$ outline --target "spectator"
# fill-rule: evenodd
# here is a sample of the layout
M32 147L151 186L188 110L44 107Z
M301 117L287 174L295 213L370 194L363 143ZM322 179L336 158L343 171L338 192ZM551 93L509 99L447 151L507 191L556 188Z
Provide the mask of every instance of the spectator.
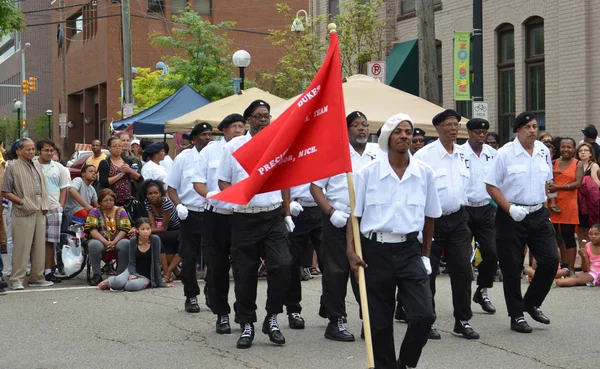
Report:
M138 236L133 238L129 242L129 265L122 273L117 276L110 277L106 280L97 285L97 289L106 289L110 288L116 290L133 291L137 291L148 288L165 287L174 287L170 284L166 286L161 279L160 274L160 268L159 255L161 247L160 239L151 232L150 220L147 218L141 218L136 221L136 227L138 230Z
M54 143L49 139L41 139L36 144L36 148L39 154L38 161L42 168L45 180L50 203L50 208L46 214L46 244L45 267L44 274L47 281L51 281L58 284L61 280L53 275L53 271L55 260L55 244L60 242L61 225L63 214L63 210L66 202L67 190L69 186L69 175L67 170L59 163L52 160L54 152Z
M13 203L12 215L13 237L14 245L12 259L11 290L24 290L23 282L25 278L28 259L31 258L31 272L29 280L29 286L49 286L54 284L50 281L46 281L44 277L45 243L45 214L50 208L50 202L42 167L37 161L33 161L35 154L35 143L30 139L24 138L17 141L16 150L18 159L8 166L6 171L2 190L4 197Z
M589 124L585 128L580 131L584 134L584 139L583 141L588 143L593 147L594 151L594 160L598 160L600 153L600 146L596 141L598 134L597 130L594 125Z
M600 180L598 173L600 168L597 163L593 155L593 147L588 143L585 142L579 145L577 152L577 157L583 164L583 169L584 173L581 187L578 192L579 208L579 217L578 238L581 243L585 239L590 229L590 224L600 223L600 211L599 207L600 199Z
M600 274L600 224L594 224L589 233L590 242L587 243L585 249L579 249L579 254L581 257L581 264L582 272L572 277L556 281L556 285L561 287L584 286L600 286L599 276Z
M167 142L165 140L163 143L163 147L165 152L165 156L163 160L159 164L164 167L167 171L170 171L173 165L173 159L169 156L169 152L170 148Z
M93 140L91 145L92 151L92 156L91 156L86 160L85 164L89 165L93 165L96 169L98 175L99 172L99 167L100 163L106 159L106 154L102 152L102 145L100 141L98 140Z
M136 157L137 158L143 162L142 158L142 154L143 150L141 148L140 144L140 140L136 139L135 139L130 142L131 150L131 151Z
M184 133L181 139L179 153L180 153L184 150L192 147L192 138L190 134L188 133Z
M96 169L93 165L84 164L81 169L82 176L74 179L68 189L67 200L64 212L64 221L67 226L71 224L73 216L76 215L80 219L86 219L89 212L95 207L99 207L97 194L95 189L92 184L96 179L97 176Z
M500 146L500 138L498 134L494 132L488 132L488 134L486 138L486 143L496 150L498 150Z
M579 222L577 197L577 189L581 187L583 176L583 163L574 158L576 142L570 138L563 138L560 144L560 151L561 157L553 162L554 171L554 183L548 185L548 192L551 193L557 192L556 204L560 208L560 212L550 211L550 218L554 226L556 233L561 232L564 243L559 244L560 253L563 264L568 264L569 271L573 272L576 254L577 246L575 239L575 229Z
M116 195L116 206L123 206L128 198L133 195L132 182L143 183L143 177L135 170L131 167L135 164L128 159L123 159L122 154L122 141L116 137L111 137L108 141L107 145L109 148L110 156L105 160L100 162L98 170L100 184L102 188L110 188Z
M3 218L3 210L0 213L0 248L3 248L7 246L7 238L6 231ZM0 141L0 189L2 185L4 180L4 174L6 163L3 156L4 150L2 141ZM0 253L0 295L5 294L5 288L8 287L7 283L4 281L3 276L4 263ZM2 197L0 193L0 200L2 200Z
M160 164L165 157L165 153L164 146L162 142L155 142L145 148L143 154L143 159L146 163L142 169L141 173L145 180L157 180L163 182L166 180L168 173L167 169ZM166 190L166 184L165 186L165 192Z
M134 164L130 166L134 169L139 173L142 168L142 163L131 150L130 142L132 137L130 133L125 131L119 133L118 137L122 144L122 155L123 159L127 159Z
M554 142L554 138L553 137L550 133L546 132L539 136L539 141L540 141L545 144Z
M131 228L131 224L126 211L121 207L115 206L116 195L111 189L102 189L98 195L99 203L99 207L91 210L88 215L84 229L84 232L89 235L91 239L88 245L90 262L92 268L93 276L90 282L91 285L98 285L102 280L101 270L100 266L103 252L114 252L115 248L118 254L117 263L117 273L121 274L128 265L129 243L125 237Z
M171 275L179 276L178 266L181 260L178 254L179 243L178 239L180 220L174 206L173 202L167 197L162 182L154 180L146 180L141 188L141 193L144 198L144 202L150 221L150 225L152 229L152 233L159 237L163 246L165 255L162 261L165 280L167 282L171 282Z

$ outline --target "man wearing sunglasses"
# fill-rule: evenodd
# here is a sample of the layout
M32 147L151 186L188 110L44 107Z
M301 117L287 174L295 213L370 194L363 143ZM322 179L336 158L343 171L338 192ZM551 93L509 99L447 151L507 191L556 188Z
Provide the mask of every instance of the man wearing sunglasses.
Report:
M425 136L426 132L423 130L419 128L415 128L413 134L413 138L410 147L411 154L413 155L418 151L425 146Z

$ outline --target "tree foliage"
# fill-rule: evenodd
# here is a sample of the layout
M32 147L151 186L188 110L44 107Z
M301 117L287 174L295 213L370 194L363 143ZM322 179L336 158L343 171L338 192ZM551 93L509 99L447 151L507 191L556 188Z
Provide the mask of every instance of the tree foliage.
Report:
M0 0L0 38L15 31L22 31L25 27L25 20L22 13L15 5L16 4L14 0Z
M9 117L0 118L0 139L4 144L5 147L9 147L18 137L18 124L16 114L13 118Z
M274 73L259 70L258 77L258 85L278 96L285 98L290 98L302 92L314 77L321 65L328 47L327 25L330 21L328 15L309 16L310 26L304 24L305 32L293 32L288 29L278 29L270 30L268 37L273 45L281 49L283 54ZM366 62L373 60L382 60L389 45L385 41L383 31L387 26L388 22L386 18L381 16L380 8L384 5L382 0L348 0L340 3L340 13L334 21L337 26L343 77L347 77L354 74L366 72ZM278 12L288 18L290 25L295 17L288 4L282 3L277 5Z
M152 70L149 68L137 68L136 76L133 82L134 112L136 114L160 102L173 94L176 90L173 83L169 83L174 76L170 74L163 76L161 70Z

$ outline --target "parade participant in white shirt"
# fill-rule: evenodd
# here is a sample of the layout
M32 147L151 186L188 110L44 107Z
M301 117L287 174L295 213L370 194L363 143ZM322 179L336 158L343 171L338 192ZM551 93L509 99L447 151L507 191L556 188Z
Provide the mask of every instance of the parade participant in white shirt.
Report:
M196 313L200 311L197 298L200 292L196 276L196 262L201 248L202 226L205 199L194 190L192 179L196 174L201 151L206 145L207 137L212 137L212 126L207 123L199 123L193 129L191 133L196 143L195 148L187 150L177 156L172 169L167 177L168 195L175 205L178 216L181 221L179 231L179 240L180 246L179 255L182 260L182 265L180 275L184 288L185 302L185 311L192 313Z
M451 283L455 322L454 332L463 336L468 339L479 339L479 334L474 331L468 321L472 318L471 301L471 293L472 269L470 258L472 253L471 238L471 233L467 225L468 221L468 214L464 208L467 203L466 191L470 177L463 148L455 143L460 125L461 116L453 110L448 109L436 115L432 121L440 138L415 153L415 158L422 160L431 166L436 176L436 185L442 208L442 216L434 221L435 225L431 255L432 272L430 276L432 295L435 296L436 288L435 282L442 253L444 251ZM439 339L442 337L432 325L429 339Z
M213 313L217 315L216 330L217 334L231 334L231 328L229 319L230 307L228 302L231 238L231 228L230 224L233 211L231 204L208 199L205 205L204 220L202 234L203 250L207 266L206 287L205 292L208 296L209 306ZM240 114L231 114L224 118L217 128L223 132L223 139L211 143L202 150L198 162L198 169L192 179L196 192L206 198L219 192L218 181L218 169L224 150L225 144L234 138L244 134L245 119Z
M321 304L319 315L330 320L325 332L325 337L329 339L344 342L354 341L354 336L346 328L344 322L347 315L345 304L350 267L345 257L346 249L346 226L350 213L350 205L346 174L342 174L311 183L310 191L323 213L321 253L323 267ZM380 150L377 144L368 143L369 125L367 119L363 113L356 111L349 114L346 119L347 124L353 172L357 172L365 165L376 159L377 154ZM355 297L359 301L358 287L353 277L351 283Z
M544 324L550 324L550 319L539 309L551 287L559 261L554 230L549 218L550 214L544 204L547 200L546 195L546 181L553 179L553 169L549 150L545 145L537 140L538 125L534 115L529 112L524 112L516 117L513 127L517 137L497 151L492 167L485 179L488 193L498 205L496 216L496 235L498 247L498 255L503 276L504 294L507 306L511 329L521 333L529 333L533 330L524 319L523 313L527 311L534 320ZM536 260L537 269L524 297L521 293L521 273L523 266L525 244Z
M429 256L432 240L434 220L442 214L432 168L410 155L409 150L412 138L413 126L410 116L403 114L398 114L385 121L378 144L385 155L363 167L355 177L356 201L355 216L359 218L361 238L364 261L355 253L352 225L347 226L347 252L349 263L355 274L360 266L365 267L365 274L375 362L375 368L416 368L423 347L427 342L431 324L435 321L428 275L431 271ZM400 358L396 360L393 336L394 297L397 285L409 323L400 352ZM423 244L417 241L419 231L423 231Z
M266 306L267 313L262 326L263 333L268 334L270 341L276 344L285 344L285 340L277 321L277 314L282 313L285 294L288 287L291 258L287 244L287 234L293 230L293 223L289 214L289 203L283 205L282 191L273 191L255 195L246 206L235 208L231 220L231 239L232 259L236 301L234 307L236 314L236 321L240 323L242 332L237 342L237 348L244 349L251 347L254 337L254 324L257 320L256 312L257 276L257 265L259 265L261 245L264 251L268 286ZM244 115L251 128L246 135L234 138L226 144L218 171L219 188L223 190L249 177L247 173L233 156L234 152L250 140L270 123L270 107L264 100L256 100L245 110Z
M165 158L165 152L164 147L162 142L154 142L148 146L144 149L142 157L145 163L141 170L141 174L145 180L158 180L164 183L168 175L168 170L159 163ZM168 186L164 184L166 190Z
M412 142L410 148L411 154L415 155L414 154L425 146L425 138L426 132L423 130L419 128L415 128L413 134Z
M485 143L489 127L489 121L478 118L473 118L466 123L469 138L467 142L462 145L465 155L465 160L469 168L470 176L467 188L467 203L466 210L469 215L468 225L475 240L479 245L482 260L478 267L477 289L472 300L481 305L482 309L493 315L496 311L488 295L487 289L492 287L497 269L498 259L496 250L495 217L496 207L490 202L491 198L486 190L485 176L491 169L496 150Z

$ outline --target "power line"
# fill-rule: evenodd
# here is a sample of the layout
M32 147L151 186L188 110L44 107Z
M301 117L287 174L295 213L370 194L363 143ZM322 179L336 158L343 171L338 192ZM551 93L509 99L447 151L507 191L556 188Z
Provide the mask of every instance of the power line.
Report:
M84 3L81 3L77 4L67 5L63 7L50 8L46 9L33 10L27 11L23 11L22 14L28 14L46 12L56 10L66 9L76 7L82 6L91 5L91 3L92 2L88 2ZM103 1L107 1L105 0L97 0L96 5L92 5L93 6L97 6Z

